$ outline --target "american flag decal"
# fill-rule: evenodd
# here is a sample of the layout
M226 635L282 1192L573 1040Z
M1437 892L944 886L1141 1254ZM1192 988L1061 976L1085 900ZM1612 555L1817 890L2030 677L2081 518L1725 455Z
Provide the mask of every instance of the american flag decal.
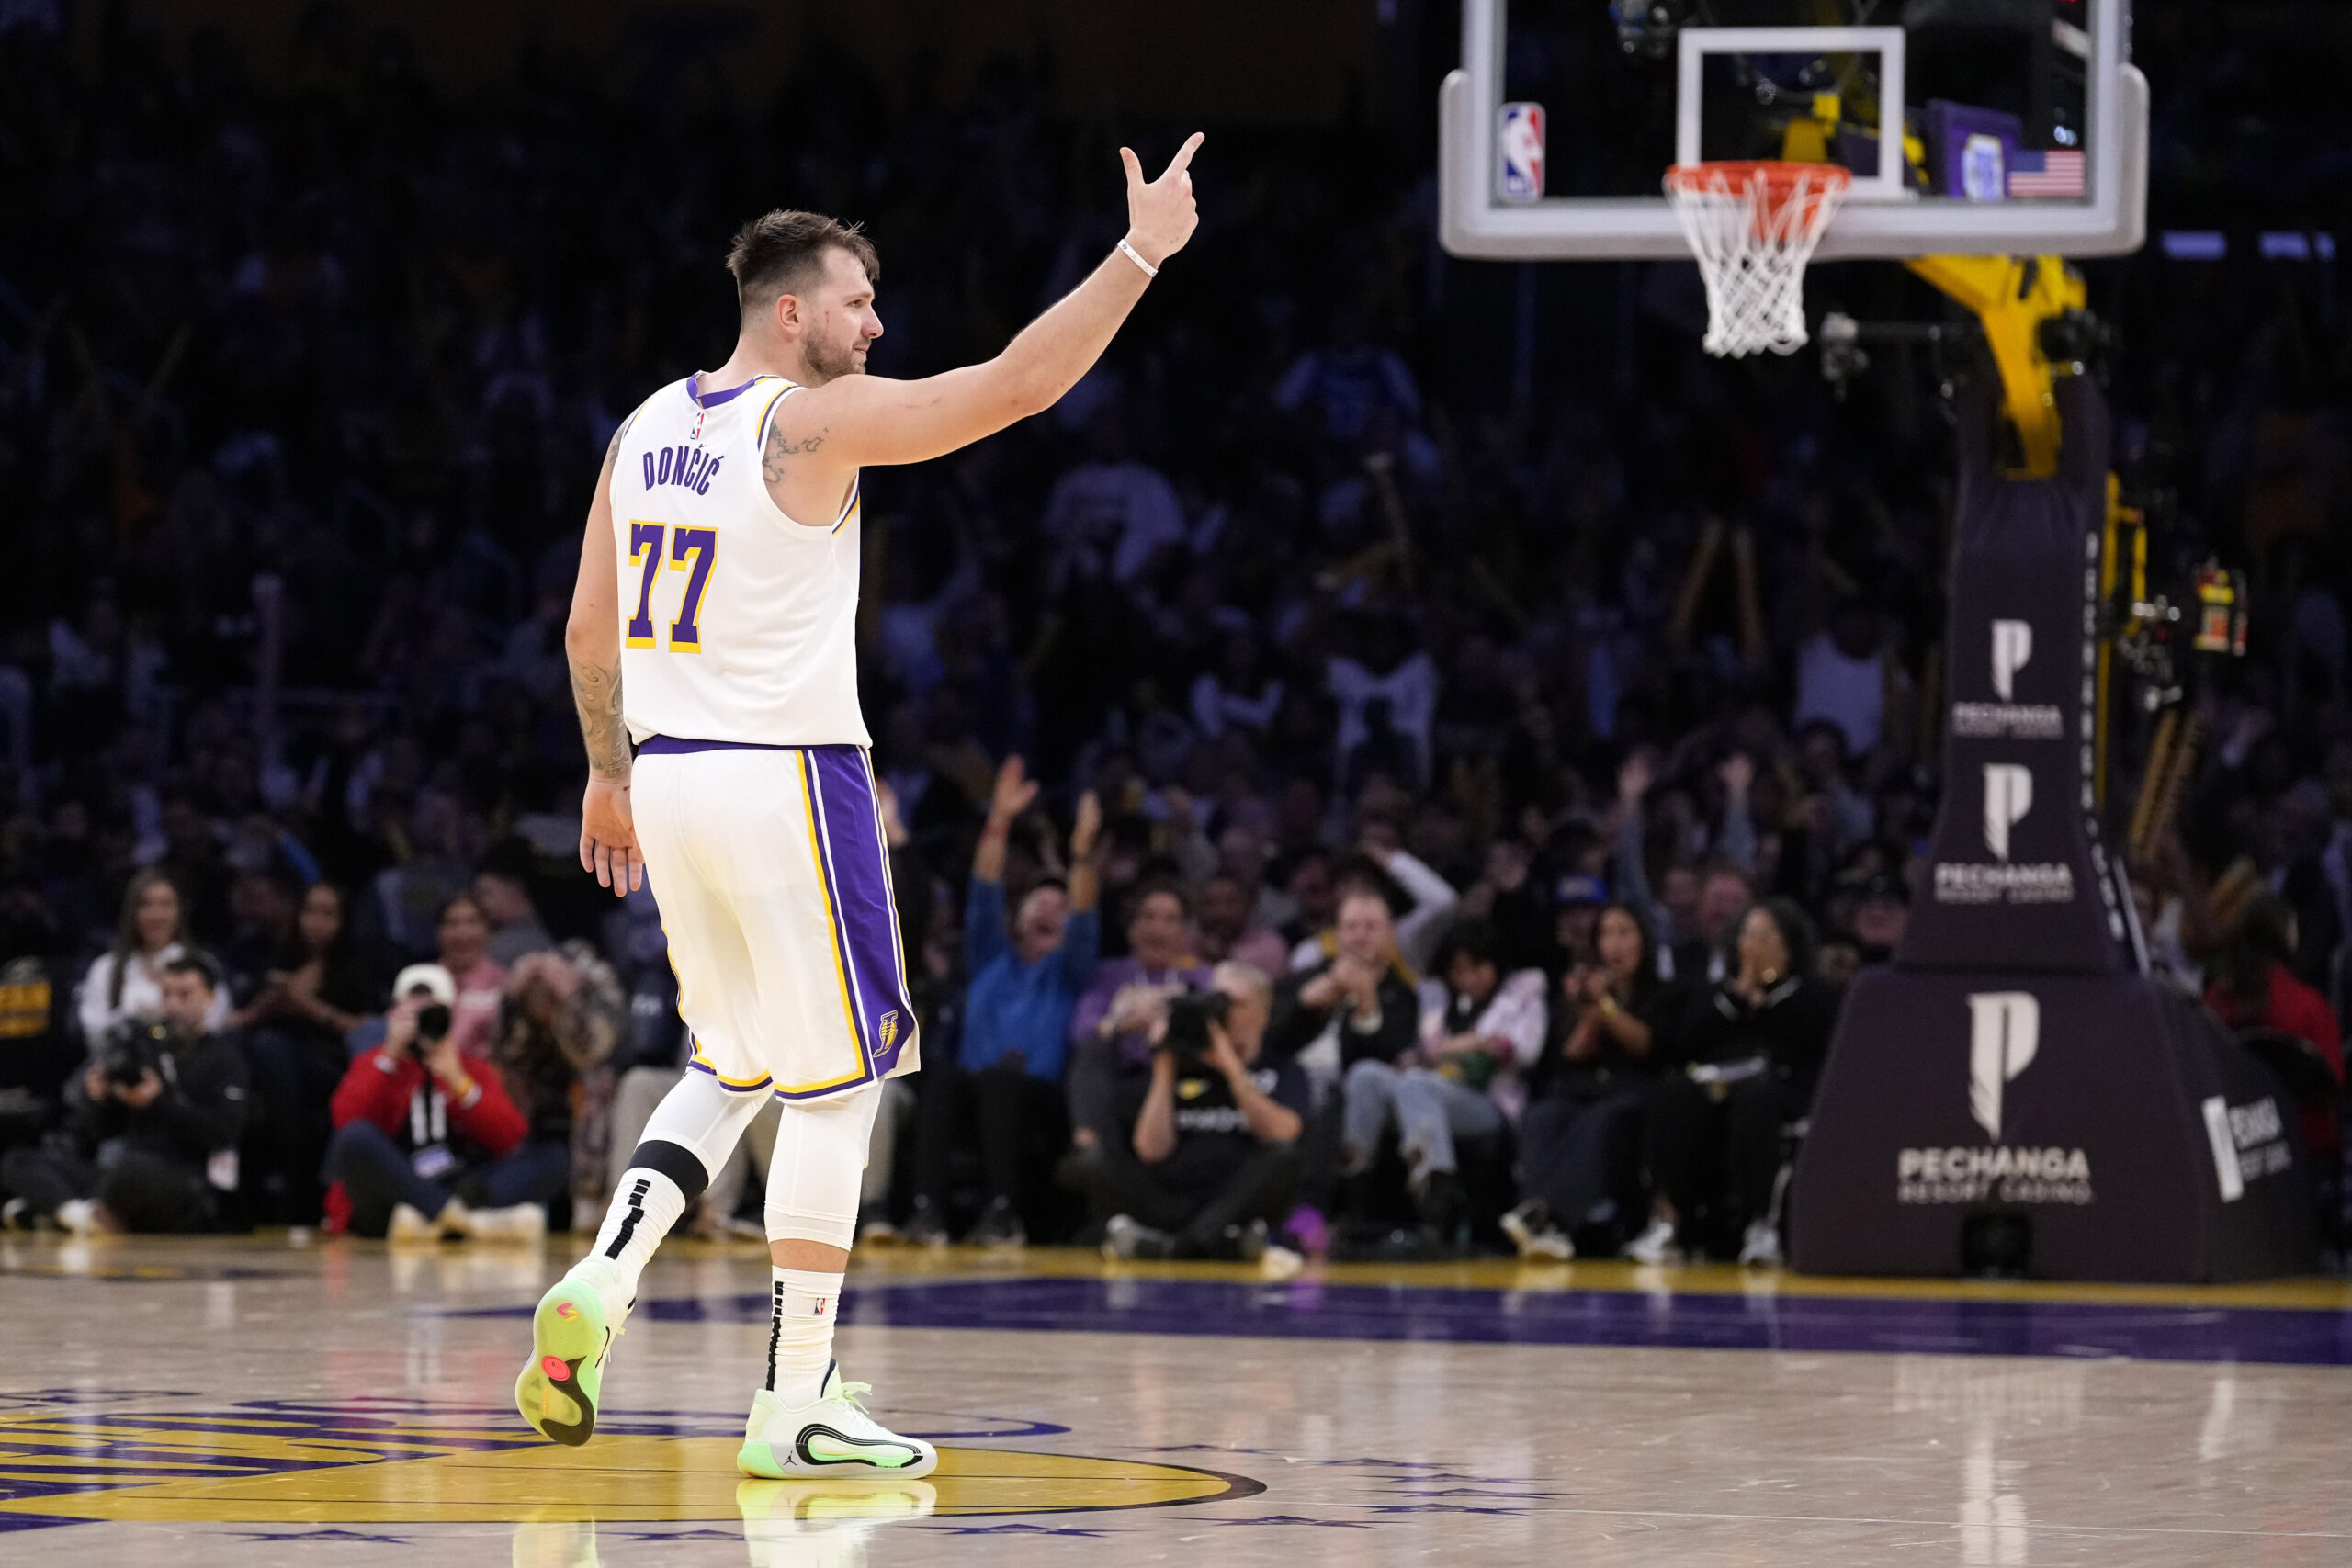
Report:
M2086 154L2080 151L2047 151L2018 150L2014 155L2007 177L2007 195L2013 198L2082 198L2086 189Z

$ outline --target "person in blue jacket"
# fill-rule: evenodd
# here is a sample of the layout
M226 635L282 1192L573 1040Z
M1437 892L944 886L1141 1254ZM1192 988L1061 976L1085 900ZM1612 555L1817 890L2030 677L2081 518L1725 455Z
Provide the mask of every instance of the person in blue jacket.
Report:
M965 945L970 977L959 1046L953 1063L925 1063L918 1136L918 1192L905 1234L910 1242L938 1247L948 1241L948 1204L959 1140L975 1123L988 1201L967 1240L996 1247L1025 1245L1021 1190L1031 1147L1058 1148L1067 1136L1061 1087L1070 1012L1092 974L1100 950L1099 882L1094 854L1101 826L1100 804L1091 792L1081 796L1069 842L1069 879L1045 876L1029 885L1010 910L1004 879L1009 830L1037 797L1038 786L1014 755L999 771L988 818L977 846L967 896Z

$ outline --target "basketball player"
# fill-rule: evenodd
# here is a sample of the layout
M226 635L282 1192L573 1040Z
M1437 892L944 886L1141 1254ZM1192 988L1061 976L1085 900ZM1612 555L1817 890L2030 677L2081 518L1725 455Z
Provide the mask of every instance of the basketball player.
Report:
M590 1254L542 1297L515 1397L525 1420L557 1443L586 1443L596 1421L604 1367L653 1249L719 1168L767 1095L784 1100L765 1202L774 1272L764 1379L753 1400L739 1467L752 1476L923 1475L936 1463L932 1445L889 1432L864 1412L830 1350L881 1081L916 1069L918 1050L854 669L862 467L920 462L952 452L1050 407L1095 363L1163 263L1188 242L1197 221L1188 166L1203 138L1195 133L1153 182L1124 148L1130 228L1093 273L989 361L910 383L865 375L866 352L884 329L875 309L876 250L856 229L816 214L774 210L740 231L728 258L741 308L741 337L724 367L662 388L615 435L592 503L566 642L589 764L580 857L618 896L652 877L693 1043L688 1070L648 1122Z

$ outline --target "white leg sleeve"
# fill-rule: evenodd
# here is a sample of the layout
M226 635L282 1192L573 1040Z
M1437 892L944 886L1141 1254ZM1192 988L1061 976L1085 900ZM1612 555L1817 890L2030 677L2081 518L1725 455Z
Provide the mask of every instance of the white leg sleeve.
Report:
M854 1244L861 1186L876 1114L882 1097L879 1084L806 1105L783 1104L770 1169L765 1213L767 1234L771 1240L798 1239L848 1248Z

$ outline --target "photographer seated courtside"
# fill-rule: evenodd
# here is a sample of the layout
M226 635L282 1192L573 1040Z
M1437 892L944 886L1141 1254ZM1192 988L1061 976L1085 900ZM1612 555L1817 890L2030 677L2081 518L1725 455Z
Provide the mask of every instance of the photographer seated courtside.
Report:
M1148 1027L1152 1046L1149 1085L1127 1149L1110 1147L1080 1168L1089 1204L1104 1225L1104 1255L1121 1259L1181 1258L1272 1260L1277 1268L1295 1269L1296 1257L1267 1245L1268 1224L1287 1211L1297 1185L1296 1143L1312 1102L1306 1076L1295 1058L1261 1066L1261 1053L1272 1002L1272 985L1261 970L1227 962L1214 968L1210 988L1170 998Z
M526 1122L489 1059L460 1048L452 1032L458 987L448 970L438 964L408 965L396 978L381 1045L354 1059L332 1101L334 1132L326 1158L329 1222L357 1235L405 1242L451 1238L536 1242L546 1230L546 1206L566 1190L571 1150L561 1143L526 1143Z
M67 1095L71 1108L65 1127L43 1147L11 1150L0 1167L11 1227L50 1222L73 1232L202 1233L239 1227L231 1201L238 1184L236 1150L247 1112L247 1065L234 1040L209 1027L218 1011L219 976L209 957L183 950L163 959L157 969L161 1019L123 1018L110 1025L104 1041Z

